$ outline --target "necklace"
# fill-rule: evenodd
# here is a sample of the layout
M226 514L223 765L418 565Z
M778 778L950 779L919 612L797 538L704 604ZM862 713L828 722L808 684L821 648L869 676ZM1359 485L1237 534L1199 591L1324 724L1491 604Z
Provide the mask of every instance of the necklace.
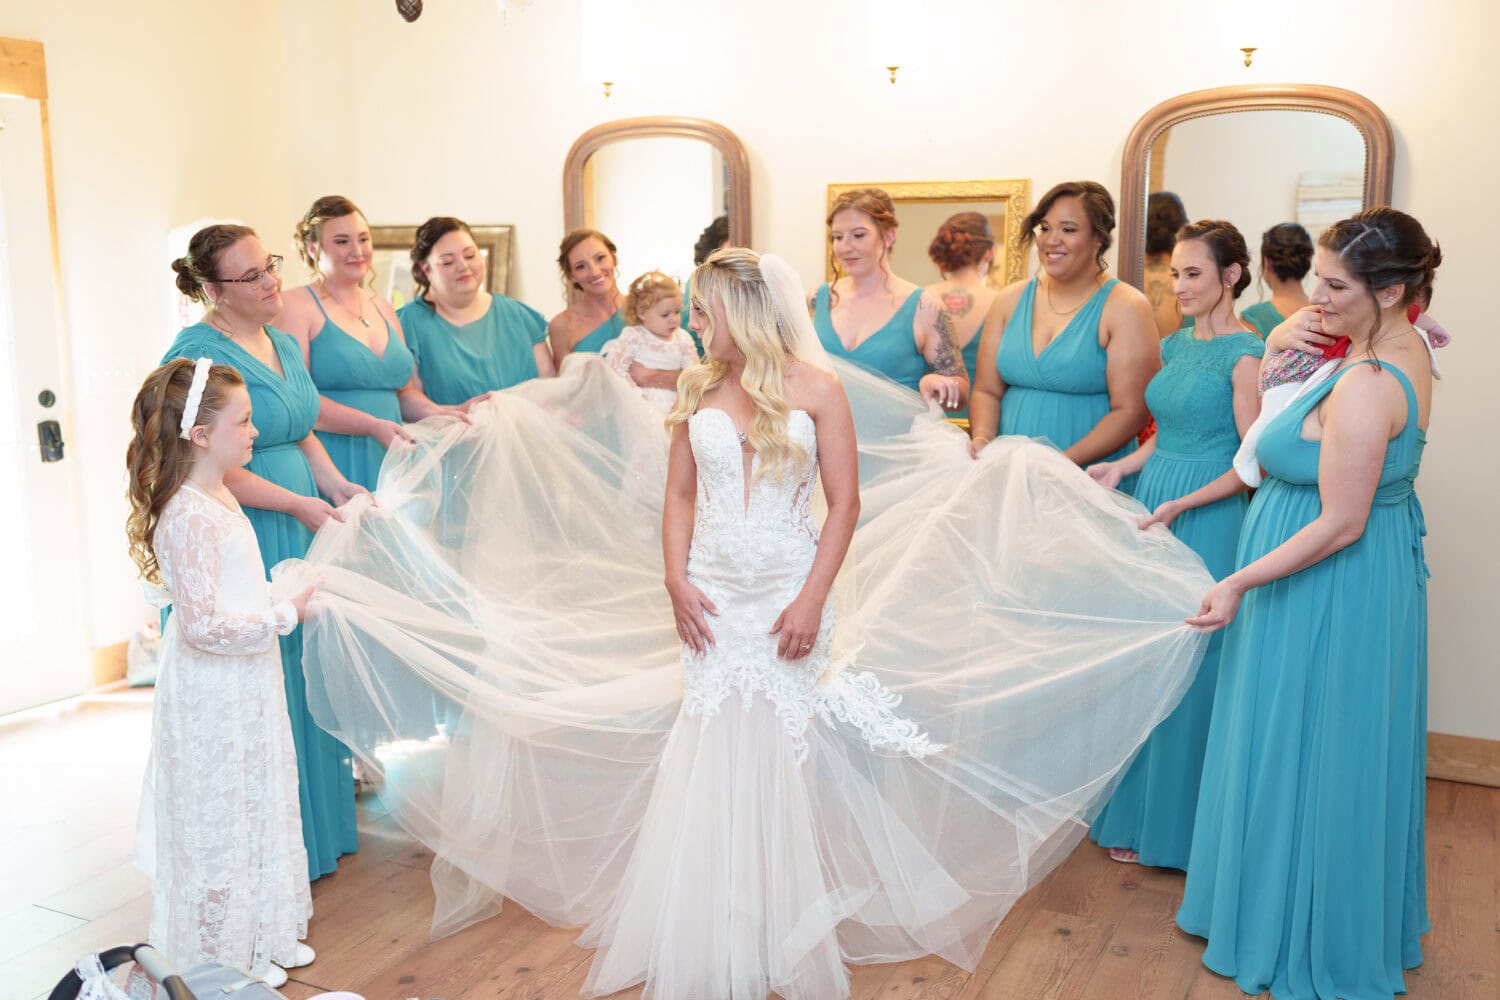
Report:
M366 329L372 326L364 313L365 300L363 295L357 292L360 309L357 311L350 309L339 302L328 287L326 281L321 283L324 294L334 303L351 315L355 315L359 321Z
M1087 303L1094 293L1094 288L1075 306L1065 311L1057 309L1053 302L1051 294L1051 280L1044 287L1048 306L1055 315L1064 316L1070 315L1081 309L1083 305ZM1093 283L1095 290L1097 287L1097 278Z

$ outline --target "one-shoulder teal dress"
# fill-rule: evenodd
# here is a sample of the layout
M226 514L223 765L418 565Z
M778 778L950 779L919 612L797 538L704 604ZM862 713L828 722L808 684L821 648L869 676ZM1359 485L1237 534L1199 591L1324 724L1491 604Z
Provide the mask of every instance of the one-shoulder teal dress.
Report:
M570 353L599 353L606 344L620 336L625 326L623 314L616 312L574 345Z
M425 394L439 405L458 405L485 392L504 389L538 376L534 347L547 339L547 322L540 312L503 295L492 294L490 307L481 318L459 327L443 317L430 302L416 298L398 311L407 346L414 357Z
M1035 277L1028 282L1002 334L996 360L998 372L1006 387L1001 403L1000 434L1044 438L1063 451L1087 435L1111 409L1106 378L1107 353L1099 343L1099 328L1106 301L1119 279L1105 281L1038 356L1033 349L1033 310L1038 283ZM1098 460L1116 460L1136 449L1134 438L1112 454ZM1133 484L1122 481L1121 489L1129 493Z
M313 288L307 289L326 320L309 345L308 368L320 395L385 420L403 422L396 392L410 382L415 366L413 355L389 322L384 320L388 336L384 353L379 355L331 321ZM351 482L374 491L386 450L374 437L321 431L318 435L338 470Z
M1163 366L1147 386L1145 399L1157 423L1157 444L1139 476L1133 494L1149 509L1204 487L1230 469L1241 440L1233 412L1233 369L1242 357L1262 357L1265 344L1247 331L1200 341L1189 328L1171 335L1161 345ZM1223 636L1223 631L1213 634L1196 678L1177 708L1155 729L1089 832L1100 846L1137 850L1142 864L1186 870ZM1233 573L1241 526L1249 501L1244 493L1180 514L1171 525L1172 532L1198 554L1216 580Z
M1359 540L1299 572L1248 592L1225 635L1179 927L1207 939L1203 964L1253 994L1269 988L1277 1000L1374 1000L1405 992L1402 970L1421 964L1420 937L1430 929L1426 906L1424 819L1428 628L1423 516L1414 488L1425 443L1414 389L1401 370L1385 365L1404 388L1409 413L1402 430L1388 442L1368 519ZM1322 443L1302 437L1304 418L1361 360L1296 400L1264 429L1256 454L1267 475L1244 522L1237 562L1242 567L1270 552L1320 515L1318 476Z
M1241 318L1256 329L1262 339L1266 338L1275 327L1286 320L1269 300L1246 308L1241 314Z
M823 347L833 357L846 359L915 391L927 369L926 359L916 350L914 331L916 311L923 292L921 288L915 289L886 323L851 350L845 347L831 321L829 286L825 282L816 292L814 310L814 326Z
M294 493L309 497L318 496L309 464L297 444L312 432L319 410L318 392L303 364L301 348L292 336L267 327L283 374L278 373L205 322L181 330L162 359L208 357L237 369L246 381L252 405L252 420L258 432L248 470ZM288 712L296 749L302 832L312 880L336 870L339 855L355 852L358 843L350 751L316 725L307 706L302 660L303 638L301 626L279 640ZM304 557L313 534L293 515L245 506L267 571L283 560Z

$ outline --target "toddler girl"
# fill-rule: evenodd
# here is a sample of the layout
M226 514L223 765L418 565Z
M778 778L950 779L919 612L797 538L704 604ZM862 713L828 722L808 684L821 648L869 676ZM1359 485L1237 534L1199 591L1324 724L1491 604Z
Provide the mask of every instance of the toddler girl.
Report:
M669 412L675 402L677 378L681 370L699 362L697 351L688 333L678 325L683 295L677 281L660 272L649 271L636 278L630 285L624 308L627 326L618 337L603 348L602 355L611 368L639 386L645 399L664 413Z

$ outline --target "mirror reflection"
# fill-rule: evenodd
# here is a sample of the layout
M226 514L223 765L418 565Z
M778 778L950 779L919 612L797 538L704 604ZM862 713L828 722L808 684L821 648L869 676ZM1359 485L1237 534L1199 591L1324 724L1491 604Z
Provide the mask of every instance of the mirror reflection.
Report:
M610 142L592 153L584 163L585 226L609 234L618 247L618 273L622 286L648 270L659 270L682 281L694 268L694 248L706 229L718 218L729 213L729 187L724 158L714 145L698 139L671 137L641 137Z
M1277 226L1299 225L1312 243L1326 226L1363 208L1366 153L1364 137L1353 123L1331 114L1293 110L1247 110L1192 118L1169 127L1148 152L1149 185L1143 289L1152 302L1160 335L1167 336L1180 325L1169 268L1172 235L1185 220L1228 219L1243 233L1252 253L1254 281L1241 297L1241 309L1254 310L1266 321L1281 315L1271 300L1284 307L1305 300L1306 271L1273 265L1284 256L1276 248L1292 231ZM1268 259L1260 251L1268 236L1273 248Z

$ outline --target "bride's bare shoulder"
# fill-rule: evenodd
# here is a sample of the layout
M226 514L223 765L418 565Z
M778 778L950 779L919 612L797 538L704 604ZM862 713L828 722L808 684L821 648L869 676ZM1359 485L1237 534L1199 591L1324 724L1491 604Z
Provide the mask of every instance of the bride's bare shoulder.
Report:
M847 406L843 388L836 374L831 371L799 361L795 361L788 365L786 372L789 405L795 409L803 409L816 419L831 406Z

